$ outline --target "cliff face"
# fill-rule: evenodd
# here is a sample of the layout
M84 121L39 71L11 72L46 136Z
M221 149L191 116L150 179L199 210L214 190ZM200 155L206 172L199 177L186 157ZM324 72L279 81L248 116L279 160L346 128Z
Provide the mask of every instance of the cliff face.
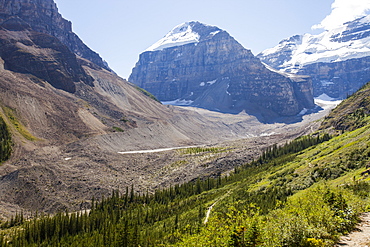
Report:
M314 93L315 96L319 96L325 94L333 98L337 98L342 99L354 93L370 80L370 56L367 57L350 59L345 61L329 63L319 63L309 64L303 67L299 70L298 74L310 75L313 81Z
M225 112L238 113L244 110L248 113L265 117L290 116L298 114L304 108L310 108L314 106L310 79L306 77L297 77L293 79L283 74L278 73L268 68L248 50L241 45L225 31L215 27L202 24L198 22L190 22L178 26L163 39L141 54L138 62L133 70L129 80L152 93L162 101L174 101L186 103L195 106Z
M59 39L64 44L74 53L84 58L89 60L103 68L110 70L108 66L97 53L88 48L75 33L72 32L72 23L64 19L58 11L57 7L53 0L0 0L0 24L8 20L9 18L18 17L30 25L32 30L53 36Z
M278 70L292 73L311 76L313 81L314 96L319 96L324 93L333 98L346 98L348 94L356 92L359 88L370 80L369 62L370 58L369 46L370 42L370 16L364 16L353 21L345 23L336 29L324 31L323 33L316 35L307 34L303 35L297 35L282 41L275 47L262 52L258 56L263 62Z
M75 54L73 53L55 37L47 34L33 31L28 24L18 17L11 17L0 25L0 56L3 60L5 69L21 73L27 73L44 80L48 82L54 87L71 93L75 93L76 89L75 83L81 81L90 86L93 86L93 79L85 73L78 61Z

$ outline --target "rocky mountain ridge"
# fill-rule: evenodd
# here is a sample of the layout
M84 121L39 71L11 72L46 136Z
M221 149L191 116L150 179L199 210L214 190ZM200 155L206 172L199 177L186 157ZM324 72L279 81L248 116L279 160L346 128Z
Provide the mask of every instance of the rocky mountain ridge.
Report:
M271 70L263 64L248 50L241 45L225 31L215 27L193 21L178 25L164 37L140 55L139 59L129 78L130 81L154 94L160 101L175 101L189 105L223 112L238 113L245 111L249 114L258 116L262 121L282 116L290 116L299 114L304 108L309 109L314 107L310 77L298 76L291 76Z
M364 16L355 20L345 23L341 26L332 30L328 30L316 35L308 34L300 35L296 35L282 41L276 46L262 52L258 56L263 62L278 70L303 75L307 75L312 76L314 92L314 96L319 96L326 93L329 97L342 99L355 92L363 85L370 80L369 64L370 50L370 16Z
M73 53L55 37L50 35L34 31L27 23L18 17L12 17L4 21L0 28L0 55L4 62L5 69L21 73L28 73L33 75L48 82L54 87L72 93L76 93L76 82L83 81L86 85L93 86L92 82L93 80L83 69ZM46 53L45 48L51 49Z
M21 19L25 22L35 31L50 35L56 37L74 53L93 62L99 66L108 70L110 70L107 63L95 52L85 45L77 35L72 30L72 23L64 19L58 11L57 5L55 4L53 0L0 0L0 24L7 21L8 19L16 17Z

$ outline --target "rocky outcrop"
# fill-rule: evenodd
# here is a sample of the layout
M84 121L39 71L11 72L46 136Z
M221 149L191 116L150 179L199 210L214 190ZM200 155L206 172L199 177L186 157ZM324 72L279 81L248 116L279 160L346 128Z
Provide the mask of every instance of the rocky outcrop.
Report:
M64 19L58 11L57 7L53 0L0 0L0 25L8 20L9 18L18 17L24 21L35 31L54 36L60 40L64 44L73 52L78 55L93 62L103 68L110 70L108 66L97 53L88 48L75 33L72 32L72 23Z
M262 52L258 56L263 62L278 70L303 75L308 75L312 77L314 93L314 96L319 96L325 94L333 98L342 99L355 92L363 85L370 80L369 62L370 58L369 46L370 42L370 16L364 16L353 21L345 23L340 27L332 30L327 30L320 34L316 35L307 34L303 35L297 35L282 41L275 47Z
M314 107L312 95L311 80L306 77L298 77L294 79L268 68L248 50L241 45L225 31L215 27L202 24L198 22L190 22L178 26L156 44L141 54L138 62L133 70L129 80L152 93L161 101L169 101L186 102L190 105L225 112L238 113L244 110L249 113L259 116L263 119L281 116L290 116L298 114L304 108L310 108Z
M33 31L29 25L19 17L11 17L0 26L0 56L4 62L4 68L15 72L31 74L50 83L54 87L72 93L76 92L76 87L75 82L81 81L88 85L93 86L93 79L87 75L78 62L76 55L69 50L67 46L61 43L56 37L42 33Z

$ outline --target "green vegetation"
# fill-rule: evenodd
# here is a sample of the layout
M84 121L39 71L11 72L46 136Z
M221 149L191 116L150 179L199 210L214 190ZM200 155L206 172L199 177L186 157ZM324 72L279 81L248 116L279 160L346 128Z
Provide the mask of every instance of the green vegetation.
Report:
M126 123L127 122L129 122L129 120L125 117L123 117L119 120Z
M362 88L352 95L345 100L328 115L325 119L322 125L322 128L325 129L330 127L334 127L334 129L344 131L350 131L365 126L370 123L370 82L365 84Z
M119 127L113 126L112 129L117 132L124 132L124 130L123 129Z
M26 128L27 127L23 126L17 118L15 113L13 109L4 107L4 110L7 117L10 121L11 123L18 132L19 133L26 139L30 141L35 141L38 139L32 135Z
M5 122L1 116L0 119L0 163L7 160L10 156L12 151L12 145L11 134Z
M181 149L179 150L180 154L196 154L208 152L211 153L215 153L226 152L227 150L226 148L214 147L190 147L192 148Z
M146 90L137 86L135 86L135 87L138 91L142 93L148 97L160 103L161 103L155 96Z

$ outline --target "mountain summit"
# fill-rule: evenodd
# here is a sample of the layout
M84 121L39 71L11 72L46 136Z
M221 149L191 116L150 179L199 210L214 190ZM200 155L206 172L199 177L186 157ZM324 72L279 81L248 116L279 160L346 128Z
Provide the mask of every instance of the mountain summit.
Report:
M309 34L297 35L282 41L276 46L262 52L258 56L263 62L281 71L293 73L310 75L313 79L314 91L314 95L318 96L324 93L334 98L344 98L349 94L353 93L359 89L362 85L370 80L370 71L368 70L370 63L370 16L364 16L355 20L348 22L337 28L325 31L320 34L315 35Z
M288 76L283 73L278 73L274 70L266 66L248 50L240 44L224 30L217 27L204 24L194 21L179 24L165 36L142 53L128 80L132 82L154 94L160 101L171 101L171 104L185 104L217 111L232 113L237 113L245 111L264 120L282 116L290 116L298 114L305 108L310 108L314 106L312 94L312 86L309 78L301 76Z
M165 36L146 50L147 51L155 51L162 50L166 48L174 47L182 45L191 44L196 44L205 39L210 38L218 33L223 31L217 27L213 26L206 25L196 21L192 21L190 22L186 22L179 25L174 28Z

